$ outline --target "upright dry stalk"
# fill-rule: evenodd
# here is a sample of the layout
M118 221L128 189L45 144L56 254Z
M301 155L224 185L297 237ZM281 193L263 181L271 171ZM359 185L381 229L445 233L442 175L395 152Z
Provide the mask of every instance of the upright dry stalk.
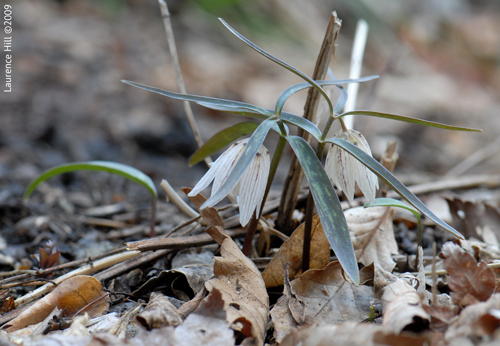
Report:
M182 76L174 36L170 18L170 14L166 2L163 0L158 0L166 32L169 49L173 65L176 83L181 94L187 94L184 82ZM189 101L183 101L183 104L186 115L194 136L199 148L204 144L200 132L194 117ZM210 157L206 157L205 161L208 167L212 161Z
M351 79L358 79L361 74L362 64L368 33L368 25L366 21L362 19L360 19L357 24L351 57L351 65L349 77ZM344 108L344 112L353 111L355 107L359 85L359 83L350 83L347 88L348 98ZM346 127L350 129L353 129L354 114L344 119Z
M292 215L296 205L296 201L304 174L298 160L294 155L290 168L283 190L280 205L278 210L277 227L283 233L289 235L292 233ZM332 12L320 52L318 56L312 79L317 80L323 80L327 72L330 61L335 52L335 44L341 25L341 20L338 19L336 12ZM314 123L316 110L318 105L319 93L316 89L310 87L304 109L304 117ZM299 129L299 136L310 142L312 136L307 132Z

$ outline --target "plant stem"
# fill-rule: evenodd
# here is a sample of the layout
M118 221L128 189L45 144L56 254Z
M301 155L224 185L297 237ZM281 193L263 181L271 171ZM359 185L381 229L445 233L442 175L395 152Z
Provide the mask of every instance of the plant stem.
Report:
M254 214L247 229L247 234L244 243L242 252L248 256L250 252L251 244L253 240L256 230L258 223L258 219L262 213L267 198L273 181L276 173L277 168L286 144L286 139L282 136L280 136L270 165L270 170L266 187L261 206L259 212L258 216Z

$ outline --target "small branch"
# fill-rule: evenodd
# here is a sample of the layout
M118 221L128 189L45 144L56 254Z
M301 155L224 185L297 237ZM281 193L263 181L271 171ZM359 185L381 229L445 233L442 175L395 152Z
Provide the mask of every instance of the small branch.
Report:
M99 260L70 272L35 290L15 300L15 306L18 307L28 303L52 291L55 287L53 283L57 285L69 278L79 275L89 275L101 270L135 257L139 255L141 251L130 251L115 255Z
M172 61L177 85L180 93L187 94L184 82L182 77L179 60L172 27L169 11L165 0L158 0L160 7L164 25L165 27L167 38L170 54ZM199 148L204 144L190 105L189 101L183 101L184 109L195 139ZM208 167L212 161L210 157L206 157L205 161Z
M187 216L191 218L198 218L200 215L189 206L175 191L168 182L167 180L163 179L161 183L161 186L167 195L169 201L176 205L179 210Z
M303 172L297 158L293 156L292 161L288 175L284 184L281 203L278 210L278 215L276 223L276 228L288 235L292 233L291 224L292 217L303 176ZM336 12L332 12L330 19L312 77L315 80L323 80L327 72L331 58L335 52L335 43L341 27L341 21L337 16ZM315 123L315 115L319 98L319 94L316 89L310 88L308 93L304 111L304 118L305 118ZM307 141L311 142L311 135L307 132L299 129L299 135Z

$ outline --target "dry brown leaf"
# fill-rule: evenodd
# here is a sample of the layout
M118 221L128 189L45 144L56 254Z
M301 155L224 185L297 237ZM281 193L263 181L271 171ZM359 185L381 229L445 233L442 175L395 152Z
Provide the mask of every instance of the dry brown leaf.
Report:
M392 220L392 216L394 212L393 208L379 207L368 208L359 207L346 210L345 215L351 238L358 261L366 266L372 263L378 263L381 267L387 271L392 272L396 264L392 258L392 254L398 254L398 247L395 239Z
M292 278L301 272L303 249L303 241L305 224L303 223L293 232L290 238L282 245L277 253L268 265L262 274L267 287L283 286L284 282L284 269L286 264L290 262L289 274ZM311 234L311 253L310 269L323 269L330 261L330 246L323 229L318 214L313 219Z
M383 318L383 325L386 330L395 334L399 334L403 330L416 332L420 332L426 329L429 325L430 316L426 313L421 304L422 299L415 289L402 280L398 279L386 287L383 292L381 299L384 313Z
M492 269L488 267L486 263L482 261L478 264L472 255L466 252L459 246L451 242L448 242L443 245L442 254L444 257L444 266L448 274L447 280L450 288L453 292L451 295L454 303L460 306L464 306L476 303L480 301L486 301L493 294L495 287L495 275Z
M181 346L202 345L209 346L233 346L235 343L234 332L229 328L229 324L226 320L226 312L224 309L225 303L222 298L221 292L217 288L213 287L211 293L204 299L195 312L189 315L186 319L183 324L176 328L174 332L174 346Z
M487 301L465 307L461 312L457 320L451 324L445 334L445 339L453 345L453 340L461 337L476 338L483 338L490 341L495 332L500 326L500 294L493 294ZM497 341L499 337L495 335Z
M189 196L188 197L195 205L199 210L201 216L206 223L211 226L217 226L224 227L224 223L222 218L214 207L210 207L202 209L200 209L201 205L207 200L201 193L193 197ZM191 188L184 187L180 189L187 195L191 192Z
M457 198L452 199L446 199L454 222L459 225L463 233L466 238L474 237L492 245L498 246L500 239L500 210L496 207L480 201L475 203Z
M288 275L288 267L285 268L284 285L284 291L282 296L278 300L270 312L271 317L274 327L274 338L276 342L280 343L291 331L304 324L311 324L315 322L311 315L306 315L306 305L297 295L294 289L291 287Z
M150 299L148 304L144 310L136 316L136 320L143 326L149 330L156 328L159 328L167 326L177 326L182 323L182 319L177 311L177 309L163 294L155 292L151 292Z
M137 289L132 294L140 297L145 293L153 290L160 286L164 287L163 293L169 296L172 296L180 300L188 301L196 295L200 290L204 289L204 285L207 280L213 277L213 253L206 251L198 254L194 248L179 252L172 260L172 269L162 271L157 275L152 277Z
M326 268L322 270L316 269L309 270L296 279L291 282L291 287L296 293L297 298L303 301L306 306L305 315L310 315L320 324L349 321L355 321L359 322L369 317L371 310L371 302L374 298L372 287L364 286L356 286L346 281L343 275L342 268L339 261L329 263Z
M27 326L43 321L55 308L64 309L66 316L71 316L90 303L97 301L97 303L85 310L91 317L99 316L108 307L109 297L101 298L106 294L102 289L102 285L98 280L91 276L80 275L67 279L55 288L51 293L44 297L24 311L16 318L9 322L8 327L4 329L9 332L24 328Z
M224 231L221 227L211 227L205 231L221 246L221 253L222 257L215 257L214 272L215 278L205 283L207 290L211 292L215 288L221 292L224 303L224 308L227 313L227 320L233 329L242 332L251 324L250 333L256 339L258 344L262 345L264 341L269 310L269 300L265 285L261 274L253 262L241 252L239 248L229 236Z
M361 324L352 322L346 322L340 324L306 328L299 331L295 330L286 337L280 345L281 346L357 346L361 345L366 346L379 346L383 345L406 346L422 346L428 343L428 337L406 334L396 335L392 333L385 331L383 327L379 325L365 323Z

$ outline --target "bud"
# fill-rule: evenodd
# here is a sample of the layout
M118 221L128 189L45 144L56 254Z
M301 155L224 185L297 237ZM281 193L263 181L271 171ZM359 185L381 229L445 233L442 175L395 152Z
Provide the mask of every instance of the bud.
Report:
M270 168L270 158L267 149L262 145L257 153L232 191L237 196L240 212L240 222L243 227L249 222L254 212L258 215L262 204ZM196 196L213 181L212 191L212 195L216 193L223 185L226 181L230 173L236 165L246 146L249 139L244 139L233 144L215 161L208 171L200 180L188 195L191 196Z
M374 202L376 190L378 189L378 177L353 156L336 145L332 145L328 152L325 164L325 170L330 179L331 183L344 193L350 202L354 200L355 182L369 202ZM360 132L354 130L342 131L335 133L335 138L343 139L353 144L371 156L372 154L369 146L365 138Z

